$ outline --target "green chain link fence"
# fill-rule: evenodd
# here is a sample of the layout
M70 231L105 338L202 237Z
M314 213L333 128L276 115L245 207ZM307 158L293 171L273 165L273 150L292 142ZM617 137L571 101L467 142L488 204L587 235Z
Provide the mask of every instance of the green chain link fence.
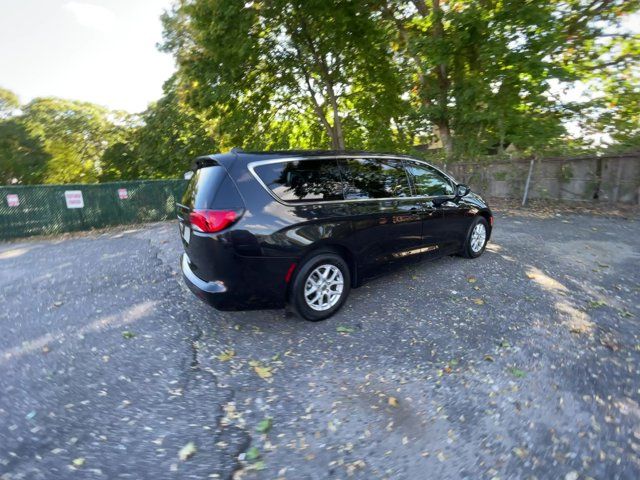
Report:
M175 218L175 203L180 200L187 184L187 180L146 180L95 184L43 185L33 186L0 186L0 239L8 239L41 234L51 234L117 225L165 220Z

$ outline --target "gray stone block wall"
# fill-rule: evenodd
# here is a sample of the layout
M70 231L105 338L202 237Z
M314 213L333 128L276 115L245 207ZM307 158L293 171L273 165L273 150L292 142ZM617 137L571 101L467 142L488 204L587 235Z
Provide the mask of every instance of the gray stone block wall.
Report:
M634 204L640 203L640 152L628 154L597 157L544 158L535 160L529 189L528 198L555 199L566 201L607 201ZM450 163L444 168L460 182L469 184L473 190L490 197L522 198L530 165L530 160L515 159L510 161L499 161L491 163Z

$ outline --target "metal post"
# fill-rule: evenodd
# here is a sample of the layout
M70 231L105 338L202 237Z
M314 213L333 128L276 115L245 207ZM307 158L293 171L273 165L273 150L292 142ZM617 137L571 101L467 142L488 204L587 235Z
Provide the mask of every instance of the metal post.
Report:
M522 202L522 206L525 206L527 199L530 183L531 178L533 170L534 163L534 159L532 159L530 163L530 166L527 179L526 181L524 193Z

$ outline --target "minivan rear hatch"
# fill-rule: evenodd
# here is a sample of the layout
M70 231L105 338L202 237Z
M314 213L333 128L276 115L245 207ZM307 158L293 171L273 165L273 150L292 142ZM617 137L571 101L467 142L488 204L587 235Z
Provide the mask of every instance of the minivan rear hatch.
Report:
M184 249L189 259L190 266L196 275L206 281L212 280L213 272L210 265L214 262L216 237L224 232L242 217L244 210L244 204L235 184L223 166L214 163L195 170L181 201L177 206L177 211L181 236Z

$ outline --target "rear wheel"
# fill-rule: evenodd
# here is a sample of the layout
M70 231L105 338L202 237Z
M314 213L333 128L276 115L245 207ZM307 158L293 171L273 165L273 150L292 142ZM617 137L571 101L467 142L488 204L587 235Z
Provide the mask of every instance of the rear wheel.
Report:
M334 253L322 252L311 257L302 264L293 282L291 296L293 306L300 316L311 321L318 321L330 317L342 306L350 291L350 274L348 266L342 257Z
M476 217L469 230L465 244L463 248L462 255L468 258L477 258L483 253L486 247L488 236L488 225L486 219L483 217Z

